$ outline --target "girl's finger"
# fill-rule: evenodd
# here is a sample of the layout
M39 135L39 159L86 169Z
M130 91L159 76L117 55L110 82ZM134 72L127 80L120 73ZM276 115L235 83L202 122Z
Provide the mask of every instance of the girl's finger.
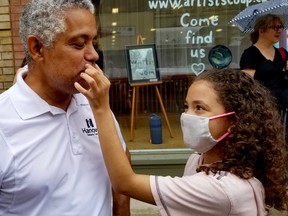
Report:
M95 66L89 65L91 64L86 64L85 67L87 71L87 69L91 71L96 71L100 73L104 73L103 72L96 63Z
M96 64L95 63L95 67L89 64L87 64L85 65L86 69L85 72L86 72L91 75L94 73L98 75L100 75L100 78L103 74L105 76L104 72L102 71L100 67Z
M87 93L88 91L84 88L77 82L76 83L75 81L74 86L78 92L82 93L83 95L87 95Z
M103 72L100 67L96 64L95 65L96 69L99 70Z
M92 84L96 82L95 79L90 75L92 74L90 74L85 71L85 73L81 73L80 76L82 78L90 85L90 88Z

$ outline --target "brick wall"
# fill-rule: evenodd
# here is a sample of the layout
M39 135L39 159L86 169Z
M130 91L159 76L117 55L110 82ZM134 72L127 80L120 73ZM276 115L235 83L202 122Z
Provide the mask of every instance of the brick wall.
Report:
M0 0L0 93L1 93L8 89L12 84L15 72L20 65L24 56L23 50L20 39L19 34L19 17L24 5L30 1L24 0Z

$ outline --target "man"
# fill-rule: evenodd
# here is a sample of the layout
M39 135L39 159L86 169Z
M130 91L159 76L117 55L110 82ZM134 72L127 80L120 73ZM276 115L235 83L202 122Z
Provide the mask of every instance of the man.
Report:
M23 71L18 74L16 83L7 91L0 95L0 215L43 216L105 216L112 215L112 193L111 186L102 156L98 136L97 128L88 102L74 87L75 80L88 88L87 83L80 77L80 73L85 70L85 64L89 64L94 66L99 57L93 46L97 35L94 8L89 0L33 0L25 9L20 19L20 33L28 66L28 71ZM129 204L129 197L117 195L118 199L113 200L113 215L130 215ZM118 131L124 151L129 155L122 137L118 126Z

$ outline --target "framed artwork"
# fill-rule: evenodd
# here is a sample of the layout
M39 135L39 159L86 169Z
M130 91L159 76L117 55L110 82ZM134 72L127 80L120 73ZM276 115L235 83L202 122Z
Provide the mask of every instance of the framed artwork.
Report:
M156 82L160 81L160 77L158 61L157 55L156 48L155 44L142 44L140 45L130 45L125 47L126 61L127 64L128 80L130 84L150 82Z

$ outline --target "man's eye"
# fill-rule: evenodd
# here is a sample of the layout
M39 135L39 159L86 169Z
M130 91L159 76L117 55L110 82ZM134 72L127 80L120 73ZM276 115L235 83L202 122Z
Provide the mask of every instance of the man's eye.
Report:
M82 44L74 44L73 46L78 49L81 49L86 45Z

